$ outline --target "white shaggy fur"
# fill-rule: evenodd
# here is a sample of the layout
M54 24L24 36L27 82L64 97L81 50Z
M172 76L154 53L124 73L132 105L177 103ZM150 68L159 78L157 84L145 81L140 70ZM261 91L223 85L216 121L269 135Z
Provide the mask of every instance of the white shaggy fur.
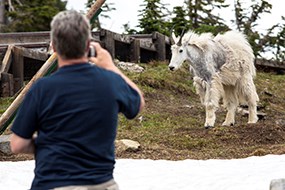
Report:
M193 78L194 84L197 94L199 94L201 102L206 107L206 115L205 128L213 127L216 119L215 113L219 105L219 101L222 97L224 106L227 110L226 118L223 124L227 126L234 125L235 121L235 115L238 105L247 103L249 107L249 114L248 123L255 123L258 121L257 112L257 103L259 100L253 80L256 74L254 63L254 55L251 47L242 33L231 31L215 36L209 33L205 33L200 35L190 31L183 36L180 45L178 42L180 37L173 36L175 44L171 46L172 56L169 66L169 70L177 70L185 60L190 63L190 69L194 76Z

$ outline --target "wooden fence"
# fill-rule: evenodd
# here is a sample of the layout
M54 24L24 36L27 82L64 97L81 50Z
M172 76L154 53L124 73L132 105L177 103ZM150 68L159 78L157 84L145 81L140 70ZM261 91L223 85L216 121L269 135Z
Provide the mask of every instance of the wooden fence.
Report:
M99 30L101 31L92 32L92 37L98 41L100 41L103 47L104 47L109 51L113 58L116 58L122 61L141 62L148 62L151 60L160 60L164 61L170 58L170 41L168 37L161 34L157 32L151 34L129 35L125 35L116 33L103 29ZM42 48L46 49L49 47L50 37L50 32L27 32L25 33L0 33L0 55L7 50L8 45L20 46L27 48Z
M0 60L2 60L0 67L0 96L5 97L14 95L23 87L24 81L32 78L33 76L49 57L48 52L50 41L50 32L37 32L15 33L0 33ZM119 59L121 61L128 61L138 63L142 62L146 63L152 60L169 60L170 56L170 41L168 37L156 32L151 34L135 35L125 35L119 34L103 29L99 30L101 31L92 32L92 36L95 40L100 42L102 46L108 50L113 58Z
M25 80L30 80L49 57L48 52L50 41L50 32L37 32L15 33L0 33L0 60L3 60L0 63L0 96L5 97L15 95L23 86ZM152 60L169 61L171 56L170 47L170 38L157 32L150 34L126 35L116 33L103 29L99 31L92 32L92 36L95 40L100 42L102 46L109 51L113 58L119 59L121 61L126 61L138 63L146 63ZM260 67L266 67L285 71L285 63L281 64L277 62L262 60L256 60L256 65Z
M133 35L128 35L118 34L104 29L99 31L92 34L94 38L100 41L103 47L104 47L109 51L113 58L116 58L122 61L128 61L137 63L141 62L146 63L152 60L159 60L163 61L169 59L170 51L170 41L168 37L161 34L157 32L151 34Z

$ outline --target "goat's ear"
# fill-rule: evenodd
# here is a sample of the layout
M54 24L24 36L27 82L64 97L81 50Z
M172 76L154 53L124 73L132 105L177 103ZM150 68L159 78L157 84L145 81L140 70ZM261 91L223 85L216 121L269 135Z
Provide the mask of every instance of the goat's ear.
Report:
M176 44L179 40L178 36L177 38L174 32L172 32L171 35L175 43Z

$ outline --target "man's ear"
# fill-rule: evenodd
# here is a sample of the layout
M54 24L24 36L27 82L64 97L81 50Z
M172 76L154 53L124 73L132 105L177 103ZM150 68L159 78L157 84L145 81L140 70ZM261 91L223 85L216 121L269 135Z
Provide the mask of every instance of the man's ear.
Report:
M50 46L51 48L50 49L54 52L56 52L55 46L53 42L50 42Z
M56 52L53 45L52 46L52 42L50 42L48 49L48 54L50 54L50 55Z
M86 46L86 50L84 51L88 53L89 51L91 40L88 40Z

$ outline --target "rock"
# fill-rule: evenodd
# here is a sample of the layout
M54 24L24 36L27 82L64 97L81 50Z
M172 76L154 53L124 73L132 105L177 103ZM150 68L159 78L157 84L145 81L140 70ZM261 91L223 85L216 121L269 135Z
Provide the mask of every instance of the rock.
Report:
M284 126L285 124L285 120L283 119L279 119L275 121L276 124L280 126Z
M137 72L139 73L144 71L144 68L138 65L138 64L127 62L118 62L117 65L118 67L124 70L126 70L132 72Z
M137 118L139 122L140 123L144 120L143 116L140 116Z
M9 155L12 154L10 147L10 135L1 135L0 138L0 151L4 153Z
M249 115L249 111L242 108L238 108L237 111L237 112L242 114L242 116L248 116ZM265 118L266 117L266 113L260 112L258 110L257 115L259 120L261 120Z
M136 141L125 139L121 139L123 140L116 140L116 143L115 141L116 148L118 152L129 151L136 151L140 149L140 144Z
M184 105L181 107L186 108L188 108L191 109L195 107L192 105Z
M281 179L275 179L271 181L270 186L270 190L285 190L285 178Z

